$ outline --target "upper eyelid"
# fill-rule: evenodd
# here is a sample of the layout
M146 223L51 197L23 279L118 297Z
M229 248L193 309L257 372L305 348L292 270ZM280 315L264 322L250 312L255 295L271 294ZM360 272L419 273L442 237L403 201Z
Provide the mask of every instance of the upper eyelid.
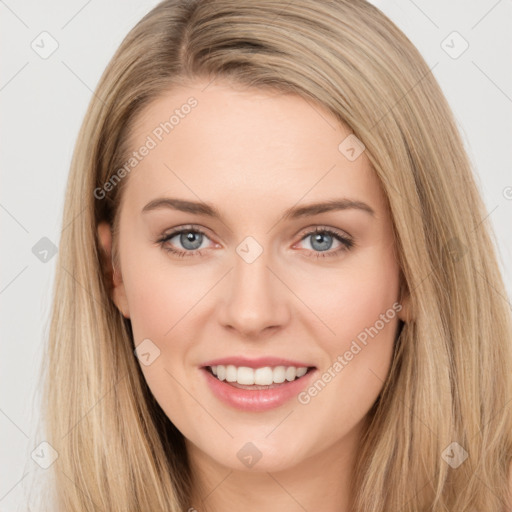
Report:
M171 230L167 233L162 234L162 235L159 240L167 240L176 236L184 232L190 231L194 232L198 232L211 238L208 234L207 231L201 228L192 226L186 226L182 227L179 227Z

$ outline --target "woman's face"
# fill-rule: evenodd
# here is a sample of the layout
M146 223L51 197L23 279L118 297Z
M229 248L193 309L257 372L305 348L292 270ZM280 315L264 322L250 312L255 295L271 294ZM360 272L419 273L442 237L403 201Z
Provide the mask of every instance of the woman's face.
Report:
M352 451L365 416L377 398L388 373L399 322L404 313L399 301L399 269L395 255L391 220L381 188L364 151L327 111L299 96L231 88L227 82L196 82L193 86L174 89L149 105L138 119L131 134L132 159L118 176L126 181L120 215L119 253L120 257L114 299L132 325L139 363L150 389L169 418L184 435L193 457L238 470L275 471L293 468L310 457ZM109 247L109 232L102 227L99 234L105 247ZM241 383L256 378L260 385L237 385L235 378ZM120 186L113 182L102 190Z

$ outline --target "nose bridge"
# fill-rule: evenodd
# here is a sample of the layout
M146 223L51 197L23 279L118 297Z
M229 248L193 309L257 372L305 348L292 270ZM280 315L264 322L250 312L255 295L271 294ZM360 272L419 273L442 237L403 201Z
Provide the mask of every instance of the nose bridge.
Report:
M228 279L229 285L229 290L225 300L225 306L223 321L241 331L257 332L271 326L277 326L286 321L287 316L286 293L284 293L283 286L268 267L273 268L271 251L265 247L252 236L248 236L235 248L234 267Z

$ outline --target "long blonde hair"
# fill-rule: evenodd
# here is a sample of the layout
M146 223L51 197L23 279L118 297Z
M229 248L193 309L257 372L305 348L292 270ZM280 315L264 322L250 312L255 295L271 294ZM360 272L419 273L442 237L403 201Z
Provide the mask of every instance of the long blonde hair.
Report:
M404 293L410 298L411 313L397 341L391 371L369 415L354 477L355 512L474 511L501 512L511 504L508 481L512 452L512 350L512 323L489 224L453 115L429 67L408 38L377 8L362 0L295 0L291 3L271 0L167 0L160 3L131 30L108 65L92 97L75 148L67 188L49 333L41 376L44 382L43 420L46 439L60 456L47 471L53 471L55 511L181 511L190 508L191 475L183 438L151 395L135 357L130 325L111 301L111 279L95 231L103 219L115 226L125 180L100 200L93 191L109 181L126 159L132 119L161 93L197 78L225 78L240 85L297 94L328 109L361 140L390 205ZM458 467L449 463L454 454L465 459Z

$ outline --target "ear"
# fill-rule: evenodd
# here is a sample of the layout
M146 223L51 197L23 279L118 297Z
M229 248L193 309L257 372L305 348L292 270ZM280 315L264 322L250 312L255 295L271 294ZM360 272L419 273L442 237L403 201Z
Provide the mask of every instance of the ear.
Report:
M411 302L410 293L405 284L405 280L402 279L400 287L400 292L399 303L402 307L400 311L399 311L397 315L399 319L406 323L411 322L412 318Z
M110 224L106 222L99 222L97 229L97 233L100 247L102 251L102 263L103 273L112 299L117 307L125 318L129 318L129 309L125 289L120 270L114 267L112 256L112 233Z

